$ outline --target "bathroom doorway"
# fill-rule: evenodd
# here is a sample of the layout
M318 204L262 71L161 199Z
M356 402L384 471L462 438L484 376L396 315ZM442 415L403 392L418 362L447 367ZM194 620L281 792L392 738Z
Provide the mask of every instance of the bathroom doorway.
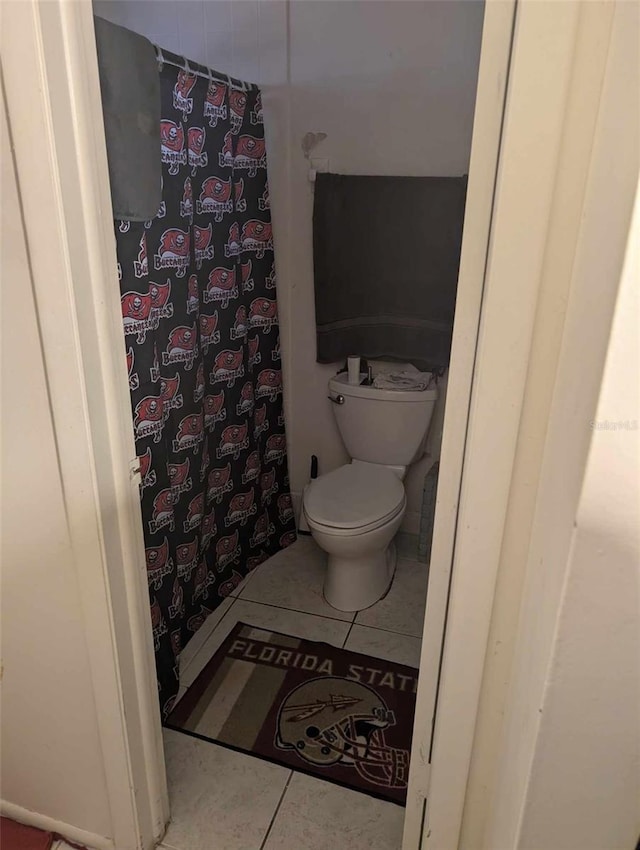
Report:
M289 310L289 326L286 332L289 343L289 352L295 351L295 334L297 333L296 324L297 323L296 316L298 315L303 316L309 305L305 307L304 303L295 303L294 290L297 288L294 276L289 278L291 282L291 298L285 297L284 301L281 305L284 325L284 317ZM417 628L417 633L411 634L407 634L401 630L406 627L403 625L399 626L397 631L390 629L385 629L381 621L378 622L378 626L370 624L364 622L356 623L352 621L349 625L349 629L343 636L341 643L347 643L349 639L349 632L355 632L357 636L358 630L371 629L377 629L381 632L386 632L397 635L395 636L414 638L412 644L415 651L416 645L415 640L419 640L419 635L422 623L420 622ZM486 249L486 239L490 210L490 205L487 203L491 193L486 191L487 186L482 184L487 177L483 174L482 177L478 176L478 184L475 191L478 193L479 204L486 219L486 225L483 237L485 247ZM296 252L300 250L300 244L293 245L289 256L285 253L283 260L286 269L289 262L289 273L293 269L297 268L296 263L300 261L300 267L304 266L304 257L297 256ZM303 162L300 167L300 163L295 167L302 168L302 174L297 175L303 178L302 183L302 187L306 193L304 202L308 207L310 195L310 191L308 169L308 164ZM188 7L184 4L181 4L181 11L179 32L186 32L188 17L188 10L200 9L199 3ZM294 216L295 212L291 195L293 190L286 190L284 193L284 208L288 214ZM226 613L230 611L232 607L239 606L243 600L242 594L246 593L244 585L238 592L238 596L231 597L227 608L227 612L223 611L219 613ZM180 765L182 764L186 767L193 764L193 759L190 755L185 758L181 754L177 754L174 761L177 769L177 775L181 770ZM495 166L497 154L497 146L498 130L496 129L495 136L496 146L492 152L490 176L492 185L495 172ZM396 837L402 829L402 818L396 816L394 822L389 821L390 825L390 829ZM502 95L504 95L504 82L505 78L504 65L498 69L496 66L492 70L496 78L501 81L502 89ZM287 778L281 791L281 796L277 805L284 805L286 794L290 785L290 780ZM266 592L263 587L259 592L261 601L257 602L244 595L244 602L255 602L255 604L265 604L266 596ZM335 455L331 461L331 448L321 454L324 459L323 463L341 462ZM287 404L286 413L295 421L295 411L293 411L294 399L290 398ZM197 793L195 789L191 788L187 788L182 799L188 801L193 794ZM436 662L438 653L435 648L430 650L429 656L436 667L439 665ZM293 600L289 610L300 613L295 605L303 605L307 604L298 600ZM251 576L249 583L245 586L250 595L255 591L248 591L254 580L259 575ZM461 374L460 382L470 381L470 367L468 374ZM477 328L477 313L479 309L480 290L477 290L476 321L475 325ZM203 642L208 638L207 630L198 632ZM304 561L312 563L315 555L309 552ZM318 383L316 388L324 387L326 374L322 374L322 380ZM342 618L336 617L326 616L325 619L339 622L343 622ZM310 616L322 616L321 614L303 610L301 613L307 614ZM156 33L149 33L149 35L154 36L154 40L160 41L161 32ZM271 840L265 833L263 840L270 840L275 841L277 834L272 832L272 836ZM466 353L473 352L473 346L467 342L466 349ZM284 607L273 603L270 607L279 610L284 610ZM426 570L423 574L423 584L424 590L426 593ZM196 639L191 647L194 653L198 648ZM304 449L298 453L300 458L304 458L306 451ZM182 662L185 663L189 661L189 657L186 653L183 657ZM503 61L508 55L508 49L501 54ZM277 114L278 105L277 102L273 104L274 110L274 114ZM405 530L405 535L410 535L414 532L409 528ZM290 162L283 167L286 172L290 167ZM471 114L473 111L473 96L471 99ZM476 285L481 278L481 274L475 280ZM301 462L300 470L307 464ZM471 137L470 135L471 125L469 125L469 143ZM339 451L339 447L337 450L335 442L333 451ZM268 778L264 778L264 784L268 784ZM305 789L297 789L302 795ZM409 800L409 812L413 804ZM212 628L216 627L217 623L212 622ZM118 9L122 5L124 9L125 4L118 4ZM393 163L389 163L395 167L401 167ZM483 227L478 227L479 235ZM294 365L290 364L290 369L294 370ZM324 420L325 425L332 420ZM444 606L441 613L444 619ZM229 773L224 766L223 770L227 774ZM417 619L421 621L421 614L419 614ZM478 27L478 39L481 30ZM465 406L468 406L468 397L467 397ZM305 479L299 476L299 482ZM308 590L309 586L305 584L305 590ZM416 796L416 805L420 796ZM473 180L473 174L471 174L469 179ZM317 593L315 593L313 598L317 599ZM284 822L283 830L286 826L286 820ZM140 13L140 7L135 7ZM158 20L155 16L152 20L156 21ZM415 561L416 566L421 562ZM416 593L411 595L417 598ZM415 630L412 624L411 631ZM416 657L414 653L411 660ZM287 812L285 807L282 812ZM265 96L265 104L268 100ZM275 217L275 205L274 207L274 219ZM204 8L201 13L205 14ZM274 195L274 204L275 198L277 191ZM478 43L478 53L479 51L479 41ZM259 585L254 585L255 589ZM277 588L278 592L282 588ZM502 100L499 105L502 106ZM310 604L316 604L315 601ZM440 633L440 642L441 640L441 631ZM276 167L276 175L277 173L277 164ZM508 32L510 36L510 28ZM496 118L495 114L492 118ZM306 544L311 548L310 544ZM277 628L274 624L273 628ZM256 622L255 625L260 625ZM413 559L406 559L410 561ZM405 537L405 543L407 542Z
M408 801L405 848L475 846L507 846L522 826L522 811L536 812L527 835L558 826L540 814L538 787L555 810L565 786L547 794L559 760L550 759L532 787L527 756L546 750L539 714L558 655L552 649L555 626L570 569L558 571L574 534L576 514L569 498L557 518L557 490L565 496L567 467L575 490L582 478L597 391L637 174L633 89L624 85L636 51L633 4L517 4L517 27L513 7L503 3L487 6L470 172L470 190L442 458L443 470L464 463L463 487L441 476L427 604L410 791L425 808ZM3 642L3 697L11 707L11 752L4 753L3 813L91 848L146 850L161 841L169 814L140 520L139 493L122 333L91 8L88 3L23 1L3 8L3 80L18 189L11 211L14 228L25 232L32 286L31 325L41 336L30 352L42 357L47 379L41 395L56 436L55 461L67 512L58 514L72 548L64 551L66 586L52 570L49 536L32 559L23 534L13 577L25 603L6 610L13 638ZM447 618L432 746L430 673L435 655L427 632L439 630L433 613ZM526 520L542 518L529 542L527 529L513 532L517 486L531 494L531 470L541 478L536 503ZM65 609L85 664L72 666L47 613L58 619ZM30 545L49 527L53 505L38 501L38 523L32 520L29 490L17 528L27 519ZM40 474L37 451L18 454L18 481ZM507 677L492 675L515 649L507 699L501 699ZM540 440L537 463L521 465L531 445L529 423ZM568 810L581 814L594 798L576 799L567 788ZM486 731L503 750L499 761L481 745ZM585 758L567 760L577 777L594 755L584 746ZM461 365L473 393L453 393ZM522 552L517 566L502 544L507 535ZM27 362L19 323L13 330L22 366ZM509 620L506 641L495 640L503 612ZM488 806L487 776L493 771L496 806ZM43 700L42 658L52 658ZM48 572L46 584L33 580L35 564ZM95 769L82 768L77 759L89 753ZM227 809L242 808L247 799L233 798ZM583 817L564 819L569 833ZM17 403L15 424L27 423ZM582 662L588 670L592 659L582 647ZM417 844L410 835L417 809ZM225 783L218 770L209 784Z
M310 458L318 457L321 475L348 461L326 393L327 380L341 365L315 363L314 337L311 209L314 201L314 172L459 178L469 173L476 89L485 10L483 3L241 3L140 4L94 0L94 13L149 38L164 51L261 86L268 159L270 204L276 243L277 285L291 496L299 526ZM433 715L446 597L431 592L431 647L420 666L435 497L443 432L448 373L440 369L437 400L423 458L410 468L405 485L407 507L396 545L400 555L390 591L377 603L351 615L329 605L322 596L326 557L312 536L303 536L266 560L259 546L250 573L234 568L220 587L197 584L201 612L191 613L194 633L179 654L179 690L164 720L170 727L164 735L172 816L167 843L189 850L190 833L203 829L189 804L194 794L207 786L210 797L201 814L223 806L224 795L237 784L247 792L247 759L228 747L253 752L229 727L239 722L241 694L223 720L208 726L194 718L215 709L189 703L216 655L244 623L263 634L327 643L354 653L421 671L421 680L430 683L426 699ZM293 766L261 759L255 750L250 787L256 806L253 826L266 850L277 846L294 826L292 813L322 792L326 798L314 824L318 842L329 841L325 812L340 804L346 819L356 798L309 775L308 760ZM379 836L369 835L365 840L395 846L406 828L406 841L415 845L424 817L426 763L422 775L413 748L413 789L406 798L407 812L377 799L375 784L363 812L363 821L378 824ZM470 379L469 365L459 368L457 392L467 408ZM228 842L244 815L230 811L218 840ZM172 626L166 626L159 606L155 645L169 644ZM205 776L222 771L227 779L225 789L207 784ZM504 48L492 71L503 83L507 53ZM480 205L488 228L488 181ZM480 306L480 276L476 274L476 311ZM154 569L154 587L161 587L162 573ZM424 114L438 116L427 128ZM292 508L283 501L278 517Z

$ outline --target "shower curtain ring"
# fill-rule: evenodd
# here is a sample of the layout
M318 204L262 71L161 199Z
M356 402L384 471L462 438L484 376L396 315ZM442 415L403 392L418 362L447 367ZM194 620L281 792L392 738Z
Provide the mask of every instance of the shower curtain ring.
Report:
M192 73L190 68L188 60L185 57L184 59L185 71L187 75L190 75Z
M164 63L164 58L162 50L158 45L154 45L156 53L156 57L160 67L160 70L162 70Z

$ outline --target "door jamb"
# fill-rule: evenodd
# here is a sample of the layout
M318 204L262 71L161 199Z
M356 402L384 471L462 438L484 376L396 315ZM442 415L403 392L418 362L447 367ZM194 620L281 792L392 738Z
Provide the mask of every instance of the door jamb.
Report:
M471 400L493 211L517 0L495 2L489 1L485 7L475 109L466 206L451 357L447 393L434 526L429 573L429 584L425 617L404 829L403 850L413 850L421 845L425 824L427 793L430 781L431 751L441 665L441 656L449 595L466 442L468 435Z
M454 557L436 569L452 571L433 740L428 805L420 844L405 844L405 850L453 850L458 846L501 549L524 397L539 288L545 260L563 138L566 130L577 39L583 10L580 4L517 3L516 17L485 283L469 411L469 418L455 534L448 551L445 545L446 515L438 493L434 534L434 559L448 552ZM429 702L421 667L416 724L415 747L420 748L427 739ZM436 604L430 583L427 601L426 630ZM422 656L424 664L439 645L428 642L426 632ZM453 414L448 404L445 419L445 437ZM446 462L444 443L442 467Z
M162 838L169 812L137 476L130 471L136 457L121 323L116 254L91 1L26 0L3 7L2 66L40 328L72 545L78 569L83 625L86 637L112 822L112 836L104 840L123 850L149 850Z

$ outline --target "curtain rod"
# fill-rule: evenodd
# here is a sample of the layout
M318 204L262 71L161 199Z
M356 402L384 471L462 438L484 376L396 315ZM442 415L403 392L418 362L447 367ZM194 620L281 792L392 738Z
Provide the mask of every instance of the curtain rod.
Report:
M163 64L167 64L179 68L197 76L226 83L232 88L241 89L246 92L259 89L257 84L241 80L230 76L194 62L190 62L184 57L165 50L154 44L157 60L161 69Z

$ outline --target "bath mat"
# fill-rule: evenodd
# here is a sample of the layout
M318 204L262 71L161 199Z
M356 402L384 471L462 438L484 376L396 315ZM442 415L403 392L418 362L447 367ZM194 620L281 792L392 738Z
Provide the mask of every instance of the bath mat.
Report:
M418 670L410 667L335 647L238 623L169 716L166 726L401 805L405 805Z

